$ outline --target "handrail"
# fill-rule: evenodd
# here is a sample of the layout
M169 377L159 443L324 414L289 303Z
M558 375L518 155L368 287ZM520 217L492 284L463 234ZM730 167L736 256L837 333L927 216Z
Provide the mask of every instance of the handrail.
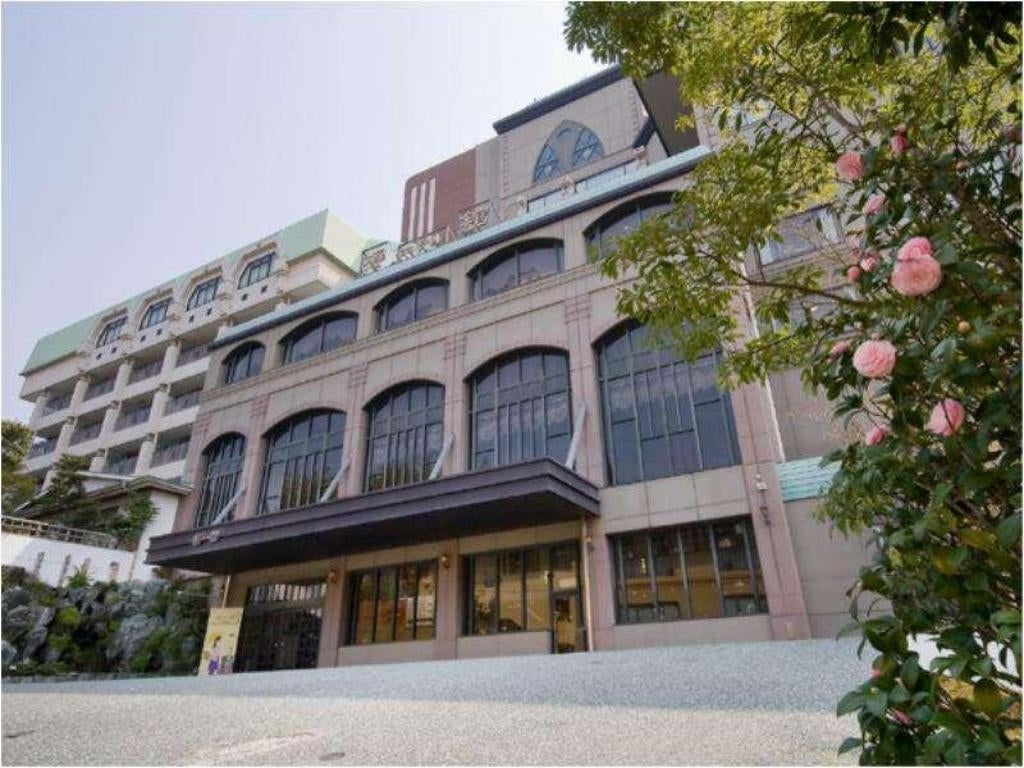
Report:
M343 475L350 465L350 460L347 456L343 461L341 466L338 471L320 497L319 502L324 502L330 500L334 494L340 482Z
M446 437L440 454L427 480L432 480L436 479L440 476L443 464L447 457L452 447L454 440L454 435L449 433Z
M579 412L577 417L574 431L571 440L565 464L568 469L574 470L576 458L583 431L583 426L585 422L587 413L587 406L586 401L583 401L580 406Z
M211 521L210 526L216 525L224 521L224 519L228 513L237 503L244 493L245 489L244 487L238 490L229 500L213 520Z
M74 528L58 524L4 515L0 520L0 527L4 532L34 537L101 547L111 549L116 549L117 537L110 534Z

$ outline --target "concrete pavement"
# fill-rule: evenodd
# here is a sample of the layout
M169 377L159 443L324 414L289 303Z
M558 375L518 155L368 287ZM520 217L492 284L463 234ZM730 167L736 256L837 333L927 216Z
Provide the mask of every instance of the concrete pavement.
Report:
M867 677L868 661L857 660L854 641L813 641L708 645L555 656L537 656L246 674L216 678L180 678L4 685L2 690L3 764L43 764L313 764L853 764L854 756L836 757L837 744L857 730L852 716L839 720L833 715L838 697Z

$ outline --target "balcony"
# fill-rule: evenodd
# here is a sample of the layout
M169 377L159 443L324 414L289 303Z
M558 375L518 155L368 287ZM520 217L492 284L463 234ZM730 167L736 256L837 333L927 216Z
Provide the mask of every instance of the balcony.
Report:
M55 450L58 438L52 437L33 444L28 451L27 458L30 459L50 454Z
M117 419L115 425L115 431L119 431L143 423L148 422L151 410L151 406L147 405L122 413Z
M155 450L152 457L151 466L158 466L182 460L187 456L190 440L185 440L160 447Z
M65 410L70 407L73 393L67 393L61 396L50 398L42 408L40 416L45 417Z
M98 437L102 429L102 422L96 422L89 425L77 428L73 433L70 439L70 445L76 445Z
M195 390L193 391L184 393L168 400L165 407L164 416L169 415L194 406L198 404L201 390Z
M159 375L162 368L163 361L160 359L132 370L128 377L128 384L133 384L153 377Z
M181 367L202 359L208 356L209 352L209 344L201 344L182 349L177 360L176 367Z
M87 401L93 399L113 391L115 384L115 376L110 376L108 378L93 382L89 385L85 392L83 400Z
M120 475L130 475L134 470L138 458L137 454L133 454L117 458L113 460L108 460L104 471L109 474Z
M185 530L152 538L146 563L216 573L227 573L349 554L537 525L577 520L599 515L599 497L596 487L559 463L547 458L467 473L250 518L243 518L201 530Z

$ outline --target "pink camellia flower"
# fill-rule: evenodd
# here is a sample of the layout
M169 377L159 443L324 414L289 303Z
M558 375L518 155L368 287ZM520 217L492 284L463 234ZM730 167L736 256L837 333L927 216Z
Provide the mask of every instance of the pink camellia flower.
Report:
M872 252L868 252L862 260L859 263L860 268L865 272L872 272L876 267L878 263L878 257L876 253Z
M870 196L866 202L863 209L863 213L865 216L869 216L879 212L885 207L886 199L883 193L877 193Z
M948 437L957 432L963 425L966 413L962 404L953 398L945 398L933 408L926 428L933 433L940 436Z
M910 238L899 250L897 256L898 261L905 261L925 257L932 257L932 246L927 237L919 237Z
M924 295L933 291L938 287L942 279L942 271L941 266L932 256L922 256L898 262L893 270L890 281L893 288L902 295L912 297Z
M856 281L860 278L862 273L860 267L856 265L848 267L846 274L848 279L851 283Z
M880 444L887 438L890 433L890 429L885 425L877 425L872 428L865 437L864 442L870 446L875 446Z
M840 156L836 163L837 172L840 178L848 182L856 181L863 177L864 173L863 163L860 154L850 151Z
M848 340L841 340L834 343L828 354L828 358L831 360L843 355L848 351L851 346L851 342Z
M882 378L888 376L893 370L897 355L896 348L887 340L869 340L860 344L853 355L853 365L860 374L867 378Z
M907 149L909 145L909 142L906 136L905 130L901 130L898 127L890 139L890 149L893 154L898 156L903 154Z

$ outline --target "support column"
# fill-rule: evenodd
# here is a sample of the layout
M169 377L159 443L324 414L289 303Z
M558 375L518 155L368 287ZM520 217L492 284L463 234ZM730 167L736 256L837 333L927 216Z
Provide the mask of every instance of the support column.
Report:
M170 398L169 391L170 384L160 384L153 396L150 408L150 422L164 417L167 404Z
M74 386L70 408L74 413L79 405L83 402L85 393L91 381L91 377L86 374L79 377Z
M71 437L76 427L77 421L75 417L69 417L63 424L60 430L54 452L54 461L56 462L60 455L64 453L70 444Z
M165 351L159 379L162 383L168 381L172 372L177 366L181 348L181 344L180 339L174 339L169 345Z
M121 391L127 384L133 365L130 360L126 360L120 363L115 377L114 388L115 396L118 396Z
M92 472L101 473L105 471L108 456L108 452L105 448L97 451L91 458L88 471Z
M368 457L364 455L366 449L366 415L361 406L365 399L365 389L368 367L365 363L350 369L348 388L349 406L344 443L345 447L344 451L350 462L349 468L342 484L344 491L340 495L351 496L361 494L364 467Z
M32 413L29 420L29 424L35 424L42 416L47 403L51 397L50 391L44 390L36 399L33 405Z
M139 475L145 474L151 468L152 459L156 444L157 435L151 432L141 444L134 469L132 474Z
M100 438L101 442L106 442L106 440L116 429L116 423L119 416L120 416L122 403L118 400L112 400L105 411L100 433Z
M466 471L468 467L468 458L467 442L470 431L464 379L466 338L464 333L456 333L444 340L444 364L447 371L444 423L445 440L455 438L451 448L442 468L442 476L448 476Z

